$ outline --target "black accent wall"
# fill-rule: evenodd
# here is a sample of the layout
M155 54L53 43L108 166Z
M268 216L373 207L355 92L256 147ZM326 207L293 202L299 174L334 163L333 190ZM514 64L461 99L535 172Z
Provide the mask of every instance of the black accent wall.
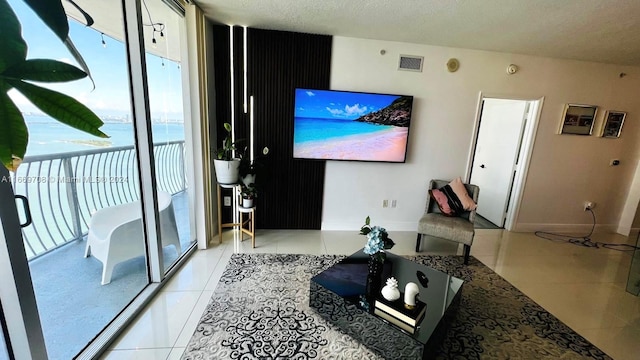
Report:
M332 40L331 36L298 33L248 28L247 37L248 94L254 96L254 149L256 157L262 155L262 147L269 146L270 152L264 160L266 166L264 175L256 180L262 190L257 201L257 227L273 229L321 229L325 166L325 161L296 160L292 159L293 149L294 100L295 88L329 89ZM219 61L227 61L226 70L229 74L229 26L216 26L214 37L222 36L226 28L227 49L221 49L214 43L216 82L216 97L218 138L216 144L220 144L222 140L222 125L230 116L230 110L220 110L225 107L230 108L230 76L224 85L219 73L226 69ZM234 26L234 73L235 81L236 137L249 139L249 115L243 113L243 53L242 49L243 39L242 28Z
M223 124L230 121L231 117L231 100L230 51L230 38L229 34L230 30L229 26L215 25L212 28L214 52L213 51L214 63L214 74L215 92L213 101L215 110L215 124L210 124L210 131L217 136L210 139L211 146L214 150L220 147L225 135L225 130ZM233 217L232 211L230 207L222 207L221 214L223 223L230 223ZM232 196L232 191L223 189L222 196ZM214 183L212 187L215 194L215 178L213 178ZM211 166L213 169L213 162Z

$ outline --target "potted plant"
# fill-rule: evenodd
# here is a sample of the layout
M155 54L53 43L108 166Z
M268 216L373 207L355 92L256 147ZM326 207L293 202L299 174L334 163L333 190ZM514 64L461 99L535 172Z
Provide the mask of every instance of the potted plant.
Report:
M218 183L223 184L236 184L238 181L238 175L240 162L240 158L233 158L233 151L236 150L236 143L232 142L231 137L231 123L224 123L224 127L227 133L227 135L223 141L222 147L217 149L216 159L214 159L214 166Z
M7 1L0 0L0 47L2 51L0 57L0 117L3 135L0 139L0 162L10 171L16 172L26 153L28 141L28 130L23 115L17 107L18 103L7 95L13 89L21 94L44 113L60 122L93 135L104 138L110 137L100 130L104 122L93 111L75 99L66 95L32 83L37 82L63 83L88 77L90 72L84 60L69 37L69 28L67 18L61 0L40 1L36 0L24 0L45 24L66 46L70 53L82 68L52 59L27 59L28 46L22 36L22 26L18 18ZM81 9L75 3L69 2L84 15L87 26L91 26L94 22L90 15Z
M263 155L250 160L247 154L247 148L245 147L243 151L240 155L239 178L242 184L247 185L256 183L256 177L262 170L265 166L263 160L269 152L269 147L264 147L262 151Z
M246 208L250 208L254 206L254 200L258 195L257 189L256 188L253 183L251 183L247 185L241 185L241 187L242 207Z

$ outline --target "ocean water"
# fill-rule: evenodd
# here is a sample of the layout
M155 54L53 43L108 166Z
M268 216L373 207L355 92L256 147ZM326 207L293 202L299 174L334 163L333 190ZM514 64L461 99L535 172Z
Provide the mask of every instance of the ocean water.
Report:
M33 224L23 229L28 257L33 257L73 237L72 230L69 226L71 215L68 183L75 184L75 193L82 220L82 230L86 231L91 213L100 208L114 204L128 202L137 197L139 193L138 182L138 170L132 152L117 153L117 156L76 157L71 162L71 174L61 165L59 154L71 152L109 149L113 147L132 146L134 142L134 131L132 123L120 122L106 122L100 129L111 137L105 139L96 137L70 127L46 116L25 115L25 119L29 130L29 142L25 158L44 155L52 160L38 161L21 165L12 178L15 193L28 197L33 217ZM179 147L170 146L156 152L156 181L160 190L175 193L182 185L180 177L183 165L177 154ZM155 145L177 140L184 140L184 125L180 123L152 123L152 135ZM21 213L22 220L27 217Z
M349 120L344 120L320 118L313 118L295 117L294 122L294 143L299 144L307 142L325 140L351 135L371 133L387 129L394 126L381 125L377 125Z
M121 146L134 145L134 133L133 124L129 122L106 122L100 129L111 137L107 139L99 138L70 127L46 116L24 115L29 132L29 143L27 149L26 156L61 153ZM184 123L152 123L152 137L154 143L164 142L176 140L184 140Z

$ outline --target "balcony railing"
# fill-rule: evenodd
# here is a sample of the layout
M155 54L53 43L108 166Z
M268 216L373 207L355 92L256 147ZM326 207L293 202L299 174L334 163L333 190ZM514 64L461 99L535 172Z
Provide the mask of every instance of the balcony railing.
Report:
M87 234L91 214L97 210L102 208L139 200L139 183L136 154L133 146L126 146L93 150L27 157L12 178L15 193L28 197L33 224L22 229L27 256L30 260L42 255L58 247L82 238ZM174 194L184 191L187 187L184 165L184 141L179 140L154 145L155 169L158 189Z

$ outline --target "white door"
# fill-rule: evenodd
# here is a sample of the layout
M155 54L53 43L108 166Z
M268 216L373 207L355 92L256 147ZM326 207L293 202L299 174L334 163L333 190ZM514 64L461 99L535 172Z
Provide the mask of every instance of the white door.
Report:
M479 186L480 190L477 213L498 226L503 227L515 172L515 166L519 150L526 117L527 101L520 100L498 99L484 98L483 105L470 182Z

